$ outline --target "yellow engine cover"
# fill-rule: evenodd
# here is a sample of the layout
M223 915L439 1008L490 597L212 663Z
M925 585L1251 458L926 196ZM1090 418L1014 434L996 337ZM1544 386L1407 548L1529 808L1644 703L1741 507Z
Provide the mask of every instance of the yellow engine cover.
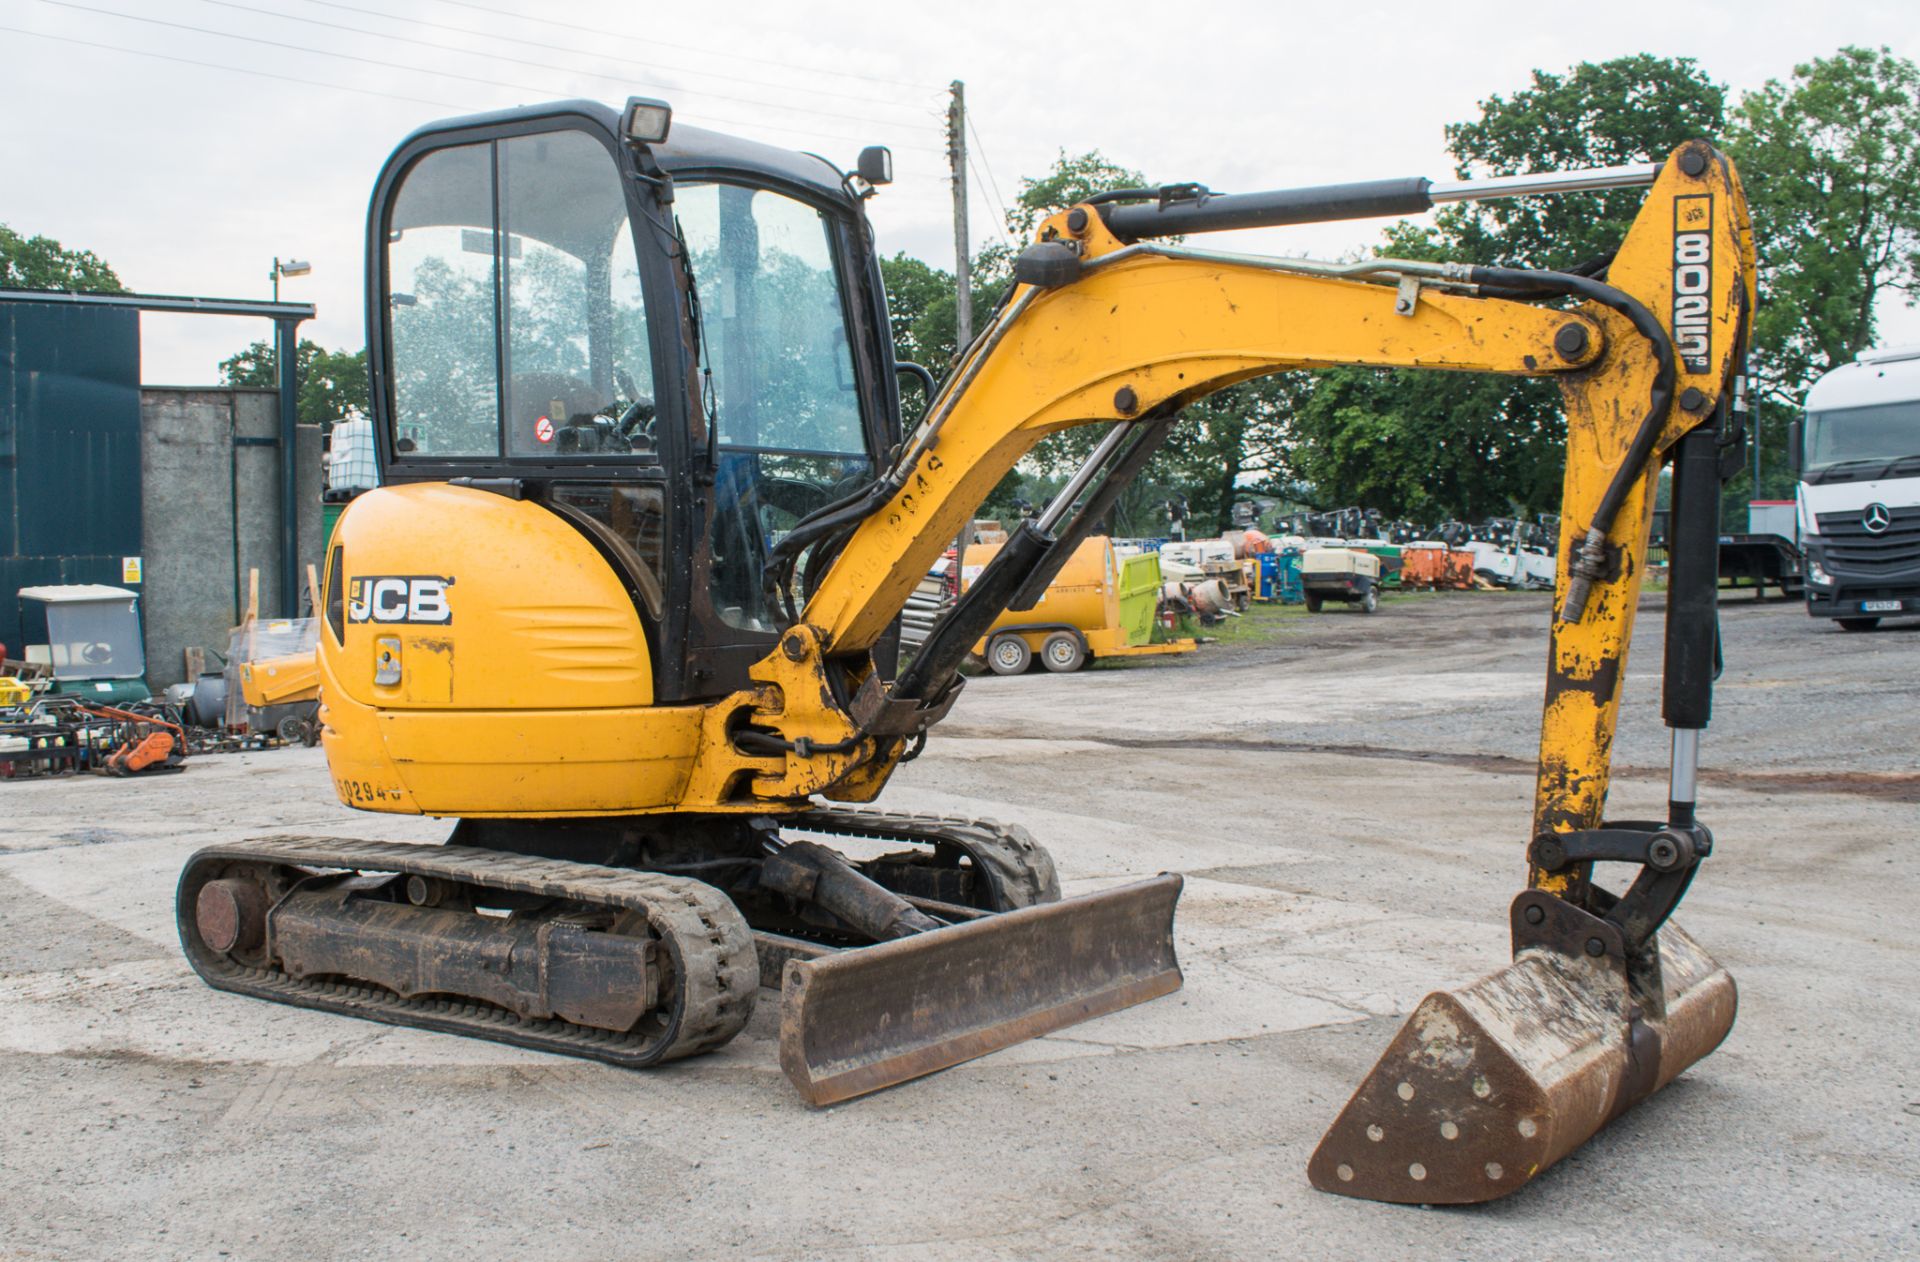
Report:
M699 707L654 708L652 665L640 618L619 577L576 528L534 503L436 482L379 489L356 498L339 520L329 555L328 592L339 566L344 603L339 639L330 617L320 637L323 740L336 788L346 804L379 811L467 816L595 815L669 809L678 803L699 750Z

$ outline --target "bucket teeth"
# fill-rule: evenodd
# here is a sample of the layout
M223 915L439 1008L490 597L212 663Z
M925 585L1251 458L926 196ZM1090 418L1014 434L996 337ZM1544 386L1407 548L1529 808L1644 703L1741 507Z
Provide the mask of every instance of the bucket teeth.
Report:
M1737 1002L1732 978L1670 921L1646 955L1647 966L1629 969L1613 937L1598 955L1534 945L1520 950L1512 964L1459 991L1434 993L1421 1002L1331 1127L1309 1161L1309 1180L1319 1190L1386 1202L1448 1204L1489 1201L1516 1189L1583 1143L1607 1123L1713 1050L1731 1027Z

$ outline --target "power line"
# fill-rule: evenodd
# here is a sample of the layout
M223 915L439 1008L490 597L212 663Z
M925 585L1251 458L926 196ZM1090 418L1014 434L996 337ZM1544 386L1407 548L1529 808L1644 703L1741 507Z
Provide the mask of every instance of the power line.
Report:
M252 43L285 50L355 62L417 74L426 74L494 87L551 95L561 95L556 89L507 82L422 67L217 30L148 16L128 13L76 3L71 0L38 0L54 7L114 17L174 29Z
M472 57L491 59L566 74L573 74L627 85L630 81L624 77L516 57L500 53L481 52L402 35L387 34L367 28L279 12L229 0L202 0L203 3L272 18L305 24ZM694 93L750 105L774 107L877 126L906 125L854 115L759 99L738 97L697 89L688 89Z
M763 87L791 90L790 86L715 71L701 70L659 63L644 63L577 46L553 44L521 36L507 36L470 27L389 13L336 0L305 0L309 4L501 42L517 46L528 46L577 55L599 56L604 60L640 68L646 72L668 71ZM813 94L856 102L900 108L918 108L905 101L835 92L829 89L810 86L805 90Z
M234 33L76 3L71 0L38 0L50 6L113 17L291 51L398 70L413 74L422 74L474 83L493 88L505 88L550 97L566 96L566 90L508 82L417 66ZM820 138L832 138L862 144L864 137L710 116L713 121L729 125L780 131ZM901 148L917 148L927 152L939 152L931 146L902 145Z
M911 88L927 92L937 91L932 85L847 71L797 66L787 62L757 58L646 37L646 41L665 47L741 61L793 70L804 70L808 73L823 74ZM641 37L623 35L595 27L548 18L537 18L464 0L439 0L445 4L514 19L576 30L602 37L612 36L637 43L642 41Z
M31 37L67 43L100 50L111 51L297 84L401 101L460 110L471 110L470 105L406 96L374 90L199 60L145 50L129 48L43 32L0 26L0 30Z
M1017 248L1018 243L1011 230L1006 214L1006 202L999 188L979 133L970 115L965 120L974 140L974 149L979 153L980 161L985 170L988 185L992 189L995 201L994 210L1002 232L1011 246Z
M1010 246L1016 243L1004 215L998 206L991 206L994 213L994 225ZM982 169L980 164L975 161L971 150L968 155L968 165L977 180L982 180ZM991 183L990 178L983 183ZM983 187L982 192L984 198L985 192Z

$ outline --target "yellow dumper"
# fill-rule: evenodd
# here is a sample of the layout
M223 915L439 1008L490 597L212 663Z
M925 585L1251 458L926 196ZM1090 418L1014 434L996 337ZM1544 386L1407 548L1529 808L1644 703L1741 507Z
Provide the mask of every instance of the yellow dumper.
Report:
M319 686L317 625L311 618L246 623L233 632L230 672L237 671L239 688L229 690L228 728L276 736L283 741L314 745L320 732L317 717Z
M1024 673L1036 659L1052 672L1065 673L1080 670L1089 659L1191 652L1196 646L1194 639L1150 642L1162 582L1158 555L1150 553L1119 557L1109 537L1092 535L1081 543L1031 609L1003 611L974 649L996 675ZM967 548L960 575L963 592L999 550L999 543L976 543Z

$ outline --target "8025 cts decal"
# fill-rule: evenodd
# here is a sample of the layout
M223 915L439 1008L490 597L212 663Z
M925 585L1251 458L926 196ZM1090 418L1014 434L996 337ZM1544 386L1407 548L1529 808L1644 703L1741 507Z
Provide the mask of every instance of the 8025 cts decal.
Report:
M454 583L454 578L443 576L368 576L351 580L347 608L348 622L355 623L450 625L452 614L447 591Z
M1707 373L1711 367L1711 316L1709 308L1712 283L1712 196L1706 195L1676 197L1674 226L1672 334L1674 346L1687 373Z

